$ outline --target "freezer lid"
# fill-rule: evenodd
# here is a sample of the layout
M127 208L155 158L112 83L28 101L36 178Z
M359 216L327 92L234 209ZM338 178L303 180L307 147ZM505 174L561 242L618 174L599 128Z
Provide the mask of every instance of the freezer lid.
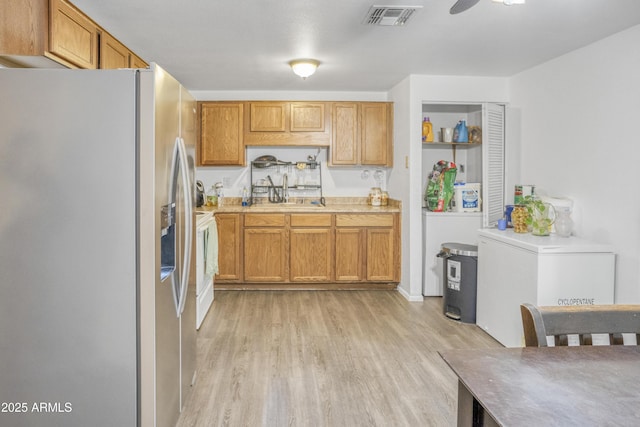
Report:
M505 244L521 248L533 252L541 254L576 253L613 253L614 249L611 245L598 243L584 239L573 237L562 237L552 234L549 236L536 236L530 233L515 233L511 228L503 231L492 228L488 228L479 230L479 237L493 240Z

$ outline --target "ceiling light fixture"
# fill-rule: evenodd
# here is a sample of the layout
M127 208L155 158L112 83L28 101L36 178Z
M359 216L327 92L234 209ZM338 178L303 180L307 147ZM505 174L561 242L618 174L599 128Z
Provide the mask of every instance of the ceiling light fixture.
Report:
M314 59L297 59L289 62L289 66L290 65L294 73L304 79L314 74L320 62Z
M525 4L525 1L527 0L492 0L493 2L502 3L505 5L509 6L512 5Z

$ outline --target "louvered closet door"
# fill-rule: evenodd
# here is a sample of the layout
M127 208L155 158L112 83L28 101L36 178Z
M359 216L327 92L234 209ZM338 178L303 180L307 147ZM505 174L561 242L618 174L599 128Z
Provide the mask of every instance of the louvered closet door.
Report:
M502 218L504 209L505 181L504 175L505 130L505 114L503 105L493 104L483 104L483 154L483 186L482 190L483 204L483 226L487 227L495 225L498 219Z

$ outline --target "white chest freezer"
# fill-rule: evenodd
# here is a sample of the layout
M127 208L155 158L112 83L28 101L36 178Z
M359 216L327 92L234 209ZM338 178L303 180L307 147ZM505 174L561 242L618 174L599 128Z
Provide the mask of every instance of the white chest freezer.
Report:
M612 304L614 300L615 255L611 246L592 242L575 237L543 236L516 233L511 230L483 229L478 232L478 269L476 323L506 347L524 347L524 338L519 304L526 303L551 306L569 305Z

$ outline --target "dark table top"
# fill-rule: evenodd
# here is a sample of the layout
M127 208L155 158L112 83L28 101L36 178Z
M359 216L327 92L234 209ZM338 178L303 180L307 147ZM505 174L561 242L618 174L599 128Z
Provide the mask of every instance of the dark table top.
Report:
M517 427L528 426L640 426L640 346L584 346L578 347L516 348L440 351L441 355L474 397L500 425Z

